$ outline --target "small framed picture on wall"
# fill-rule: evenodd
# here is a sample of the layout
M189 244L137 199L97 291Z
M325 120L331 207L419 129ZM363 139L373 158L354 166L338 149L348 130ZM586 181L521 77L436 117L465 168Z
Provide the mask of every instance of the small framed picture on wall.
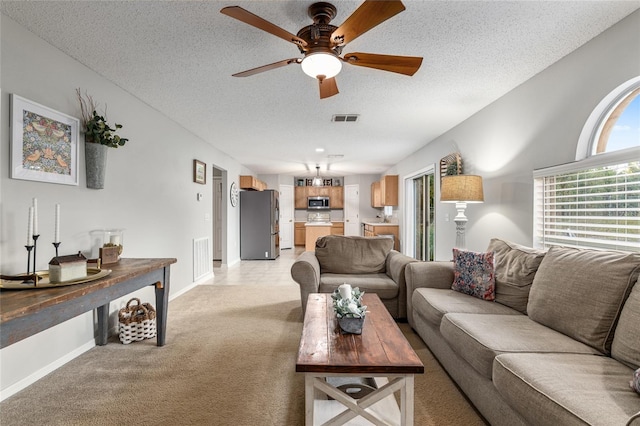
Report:
M195 183L204 184L206 184L206 165L204 162L197 160L193 159L193 179Z

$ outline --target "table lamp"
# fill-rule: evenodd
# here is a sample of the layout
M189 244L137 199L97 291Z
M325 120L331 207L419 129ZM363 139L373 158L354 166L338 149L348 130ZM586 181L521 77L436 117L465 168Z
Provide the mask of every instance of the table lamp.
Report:
M462 249L466 249L465 234L465 227L468 220L464 213L468 203L479 203L484 201L482 180L482 176L472 175L448 175L441 178L441 193L440 202L456 203L457 214L454 220L456 224L456 248Z

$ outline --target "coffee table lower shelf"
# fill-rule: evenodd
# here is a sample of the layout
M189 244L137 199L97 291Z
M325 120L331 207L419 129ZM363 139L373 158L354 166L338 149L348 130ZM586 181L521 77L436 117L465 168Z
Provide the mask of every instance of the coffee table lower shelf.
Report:
M376 384L377 389L371 393L359 399L355 399L328 383L325 378L334 376L345 377L358 377L362 375L339 374L331 375L315 373L305 373L305 425L338 425L359 426L382 425L407 425L413 424L413 404L414 374L379 377L372 377ZM400 391L400 405L399 407L394 394Z

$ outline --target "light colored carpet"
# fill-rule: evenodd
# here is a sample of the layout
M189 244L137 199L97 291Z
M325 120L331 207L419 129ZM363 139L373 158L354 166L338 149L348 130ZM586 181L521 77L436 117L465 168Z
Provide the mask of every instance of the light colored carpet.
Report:
M60 425L302 425L304 421L304 387L302 375L295 373L295 363L302 326L298 287L294 285L266 286L211 286L198 287L170 303L166 347L155 347L155 339L123 345L114 337L105 347L95 347L24 390L0 403L0 423L4 426L41 424ZM415 377L415 425L484 425L481 419L446 375L419 338L405 323L401 328L425 364L425 374Z

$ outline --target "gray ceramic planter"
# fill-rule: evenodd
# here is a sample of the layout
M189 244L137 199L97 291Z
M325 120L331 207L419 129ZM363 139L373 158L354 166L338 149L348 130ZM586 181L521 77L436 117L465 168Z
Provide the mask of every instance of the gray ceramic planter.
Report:
M337 319L340 327L344 333L353 334L361 334L363 327L365 318L348 318L345 317Z
M96 143L85 143L85 153L86 175L87 188L94 189L103 189L107 164L107 153L109 148L108 146Z

